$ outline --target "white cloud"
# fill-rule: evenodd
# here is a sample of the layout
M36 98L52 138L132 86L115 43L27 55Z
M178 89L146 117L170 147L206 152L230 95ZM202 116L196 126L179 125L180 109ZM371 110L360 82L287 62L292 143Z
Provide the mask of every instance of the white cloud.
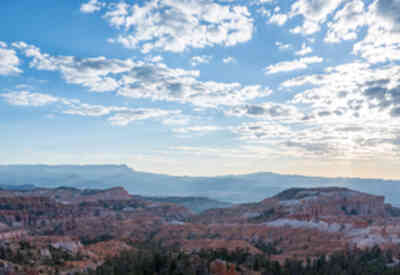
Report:
M280 50L287 50L293 47L291 46L293 45L287 44L285 44L281 42L277 41L276 43L275 41L275 44L278 48Z
M323 62L323 58L317 56L313 56L311 57L306 57L299 59L298 59L291 61L283 61L273 65L271 65L265 68L265 73L268 74L272 74L282 72L286 72L296 70L307 69L309 64L319 63Z
M125 74L122 80L122 87L118 90L118 94L129 97L136 98L149 98L155 100L174 101L184 103L190 103L196 106L206 108L214 108L218 106L231 106L238 105L256 98L268 96L272 91L259 85L248 86L244 86L239 83L225 83L210 81L203 82L196 79L199 75L199 71L187 71L180 69L172 69L163 64L140 64L132 69L129 73Z
M240 117L244 116L266 120L272 120L287 121L285 122L291 121L295 121L299 119L300 115L297 109L293 105L274 103L268 102L261 104L250 104L241 106L237 106L231 109L226 112L227 115L239 116Z
M211 61L212 60L212 56L204 55L200 56L193 56L191 59L191 65L194 66L198 66L200 64L209 64Z
M111 91L116 90L119 86L118 80L110 76L129 71L135 64L132 60L128 59L124 60L116 59L108 59L104 57L88 58L79 59L72 56L51 56L45 53L41 53L40 49L34 46L28 45L23 42L14 43L15 47L23 51L26 56L32 58L30 66L39 70L56 71L60 71L66 81L69 83L81 85L88 88L92 91L99 92Z
M234 57L230 56L229 56L225 58L223 58L223 63L228 64L233 63L237 63L237 61Z
M312 51L311 47L308 46L304 43L303 42L301 49L295 52L295 55L302 56L304 56L308 54L312 53Z
M43 94L39 93L32 93L25 91L21 91L19 92L12 92L1 94L0 95L2 97L10 104L12 105L25 106L42 106L50 104L59 101L59 99L50 95Z
M108 121L110 121L112 125L121 126L125 126L134 121L141 120L143 120L155 118L164 118L168 116L175 115L180 113L180 111L172 111L157 109L137 109L133 110L129 110L115 114L108 119Z
M269 19L269 23L272 23L281 26L285 24L288 19L288 15L280 13L274 13Z
M182 128L179 128L173 129L174 132L180 134L191 134L195 133L200 134L204 134L217 131L223 130L224 128L222 127L210 125L205 125L201 126L194 126Z
M161 122L165 125L186 125L190 122L190 118L188 116L180 115L181 116L177 116L165 119Z
M38 48L20 42L13 45L23 51L26 56L32 58L30 66L39 70L59 71L67 82L89 88L90 91L100 92L109 91L116 91L118 95L134 98L146 98L154 100L173 101L183 103L190 103L196 106L206 108L214 108L218 106L231 106L243 104L256 98L268 96L272 91L267 88L257 85L245 86L239 83L228 83L198 80L200 72L196 70L189 70L170 68L162 63L115 59L108 59L104 57L86 58L78 58L71 56L53 56L41 52Z
M150 56L146 58L146 60L154 63L159 63L163 61L163 57L159 55L157 56Z
M20 73L23 71L19 68L20 62L20 61L16 54L15 50L11 49L8 48L6 43L0 41L0 75L15 75Z
M288 127L276 122L261 121L252 122L244 123L237 127L233 127L231 130L235 133L239 135L243 140L257 141L262 140L287 139L293 137L293 131Z
M291 6L291 10L289 14L290 17L293 17L297 15L301 15L304 19L303 26L298 26L291 30L294 33L300 33L305 35L309 35L314 33L320 30L320 25L325 22L329 14L335 11L344 0L298 0Z
M97 0L90 0L90 1L81 5L80 10L83 13L92 13L101 10L101 8L105 6L105 4Z
M188 48L203 48L207 46L221 45L230 46L249 41L252 37L253 29L253 21L247 7L243 6L234 6L230 4L226 4L222 5L208 0L168 0L162 1L154 0L150 0L141 5L137 4L131 5L123 2L118 4L109 6L109 10L104 16L111 25L119 29L124 27L125 33L110 41L120 43L126 47L131 48L141 47L142 51L146 53L154 49L175 52L181 52Z
M262 16L269 17L271 16L271 11L265 8L265 7L261 7L257 9L257 13L261 14Z
M354 62L325 69L325 73L319 74L302 76L283 82L281 87L295 87L299 88L304 85L313 87L297 93L291 103L300 108L303 115L296 121L290 121L298 127L289 127L293 135L280 145L290 150L294 150L303 156L316 156L320 154L330 158L355 159L397 158L400 154L398 149L400 134L400 126L397 120L400 115L400 66L394 64L382 67L375 67L363 62Z
M333 18L333 22L327 22L328 31L324 40L326 42L337 43L343 40L351 40L356 39L358 35L357 31L360 27L366 25L367 21L368 14L364 11L364 5L363 1L359 0L354 0L354 1L347 3L341 10L337 11Z
M355 44L353 48L353 53L362 57L372 63L377 63L400 60L400 19L399 15L400 9L400 5L399 1L387 0L375 0L369 7L367 17L368 30L367 34L363 40Z
M70 99L52 96L47 94L39 93L34 93L26 91L19 91L17 92L11 92L0 94L8 104L18 106L24 106L39 107L53 105L54 111L65 114L92 117L101 117L108 116L107 120L113 125L121 126L125 126L134 121L149 119L157 119L161 120L172 119L176 115L180 115L182 111L176 110L167 110L147 108L134 108L111 106L95 105L84 103L77 99Z

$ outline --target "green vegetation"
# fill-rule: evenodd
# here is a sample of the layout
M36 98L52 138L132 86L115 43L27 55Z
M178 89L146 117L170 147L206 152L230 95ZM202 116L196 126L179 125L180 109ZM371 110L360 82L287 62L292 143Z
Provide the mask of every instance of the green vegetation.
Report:
M98 236L94 238L84 237L80 238L82 239L80 240L83 245L88 245L111 240L114 238L112 235L108 234L104 234L99 236Z
M270 208L270 209L264 211L259 215L255 217L249 218L248 221L251 222L261 222L265 221L269 219L275 215L275 210L274 208Z
M156 274L163 275L186 275L197 274L206 275L210 274L210 263L217 259L225 261L227 265L231 264L235 264L237 271L242 274L246 274L246 271L259 271L263 275L371 275L391 275L400 274L400 265L393 263L393 253L390 251L383 252L378 246L367 250L358 250L338 252L328 257L323 255L313 261L308 258L306 262L295 260L288 260L283 264L273 261L266 255L252 255L246 250L240 249L229 253L226 249L212 250L203 250L190 254L179 252L167 251L155 248L151 250L133 251L126 251L117 257L108 260L94 271L90 271L85 275L152 275Z

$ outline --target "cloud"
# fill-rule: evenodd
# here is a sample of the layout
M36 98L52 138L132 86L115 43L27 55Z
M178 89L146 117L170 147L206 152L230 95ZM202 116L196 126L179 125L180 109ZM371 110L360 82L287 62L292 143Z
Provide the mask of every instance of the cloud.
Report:
M194 66L198 66L200 64L209 64L211 61L212 60L212 56L204 55L200 56L193 56L191 59L191 65Z
M18 106L34 107L53 106L53 111L64 114L91 117L101 117L108 116L107 120L113 125L121 126L125 126L134 121L150 119L158 119L160 120L171 119L176 115L180 115L182 111L176 110L167 110L147 108L133 108L113 106L95 105L84 103L77 99L71 99L63 98L41 93L34 93L26 91L19 91L17 92L9 92L0 94L8 104Z
M372 63L379 63L400 60L400 18L398 14L400 10L400 5L399 1L385 0L376 0L368 7L367 22L368 28L367 35L360 41L353 46L353 53L362 57Z
M101 92L116 90L119 86L118 81L110 75L114 75L129 71L135 64L132 60L128 59L124 60L116 59L108 59L104 57L86 58L78 58L71 56L51 56L45 53L41 53L40 49L34 46L22 42L18 42L13 45L25 53L26 57L33 58L29 65L33 68L40 70L55 71L59 71L68 83L77 84L89 88L90 91Z
M272 90L258 85L245 86L239 83L228 83L198 80L200 72L196 70L187 70L176 68L170 68L162 63L115 59L109 59L104 57L84 58L78 58L71 56L52 56L42 52L36 47L20 42L13 45L24 52L26 56L32 58L30 66L38 70L59 71L68 83L80 85L87 88L91 91L97 92L114 91L119 95L134 98L145 98L154 100L173 101L183 103L189 103L199 107L208 108L214 108L218 106L230 106L239 105L256 98L268 96Z
M280 50L287 50L293 47L291 46L293 45L287 44L285 44L281 42L277 41L276 43L275 41L275 44L278 48Z
M303 17L304 21L302 26L298 26L291 30L294 33L300 33L305 35L309 35L314 33L320 30L321 24L325 22L328 16L329 15L336 10L343 1L344 0L298 0L291 6L291 10L288 17L293 17L299 15Z
M122 112L115 114L108 119L111 123L113 125L121 126L125 126L132 122L132 121L143 120L154 118L164 118L168 116L175 115L180 113L180 111L173 111L157 109L138 109L132 110L133 109Z
M298 111L294 106L286 104L268 103L270 102L262 104L251 104L240 106L235 107L227 111L226 114L240 117L244 116L266 120L277 120L281 121L296 120L299 115Z
M281 26L285 24L288 19L288 15L280 13L275 13L270 17L268 22L274 24Z
M201 82L195 78L199 75L199 71L187 71L180 69L172 69L163 64L142 64L132 69L129 73L125 74L122 81L123 85L118 91L118 95L135 98L150 98L154 100L173 101L184 103L190 103L196 106L206 108L214 108L218 106L232 106L242 104L247 101L260 97L268 96L272 91L259 85L244 86L239 83L225 83L210 81Z
M39 93L32 93L25 91L21 91L19 92L11 92L3 94L0 94L0 97L3 97L6 101L8 103L12 105L25 106L42 106L50 104L59 101L59 99L50 95L43 94Z
M146 53L152 50L159 50L175 52L181 52L188 48L201 48L218 45L231 46L248 41L252 38L253 30L253 20L246 6L241 6L229 4L218 4L212 1L206 0L167 0L163 1L155 0L147 0L142 5L136 4L132 5L122 2L118 4L109 5L109 10L105 13L104 18L108 21L110 25L118 29L124 28L125 31L116 38L109 40L112 42L117 42L128 48L135 48L140 47L142 52Z
M11 49L8 48L6 43L0 41L0 75L16 75L22 72L23 71L19 68L20 62L20 61L16 54L15 50Z
M320 154L328 158L355 159L397 158L399 153L397 141L400 135L400 126L398 122L400 102L400 66L393 64L380 67L373 66L365 62L358 61L351 63L326 68L324 73L300 76L282 83L283 88L297 88L297 92L290 104L294 105L303 114L296 119L286 123L293 135L285 137L279 146L287 147L287 150L294 150L302 156L315 157ZM258 130L258 140L262 140L263 133ZM247 137L255 137L247 133Z
M378 0L375 2L376 8L376 13L379 18L384 21L388 24L390 29L394 32L400 32L400 2L397 0Z
M356 0L345 4L345 5L341 10L337 11L333 18L333 22L327 22L328 31L324 40L325 42L336 43L345 40L355 40L358 36L358 29L363 26L367 23L368 14L365 12L363 0Z
M265 73L268 74L272 74L276 73L285 72L296 70L307 69L309 64L319 63L323 62L323 58L317 56L313 56L311 57L306 57L299 59L298 59L291 61L283 61L273 65L271 65L265 68Z
M173 117L164 119L162 122L164 125L187 125L190 121L191 120L189 116L188 116L181 115Z
M227 64L236 63L237 63L237 61L234 57L230 56L229 56L225 58L223 58L223 63Z
M152 56L146 57L146 60L150 62L157 63L159 63L163 61L163 57L159 55L155 56Z
M218 126L208 125L205 125L201 126L194 126L182 128L179 128L173 129L174 132L180 134L201 134L201 135L212 132L223 130L225 128Z
M105 4L97 0L90 0L90 1L81 5L80 10L83 13L92 13L101 10L105 5Z
M295 55L302 56L304 56L308 54L312 53L312 51L311 47L305 45L307 44L303 43L301 49L295 52Z

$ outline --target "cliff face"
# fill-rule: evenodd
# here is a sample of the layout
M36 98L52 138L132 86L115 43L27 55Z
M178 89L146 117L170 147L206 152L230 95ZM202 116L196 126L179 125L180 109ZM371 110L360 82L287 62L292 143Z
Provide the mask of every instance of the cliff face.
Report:
M30 190L22 191L0 191L0 198L19 197L28 197L26 198L35 197L48 198L61 203L66 204L79 204L77 203L105 200L129 200L133 198L125 189L121 187L117 187L109 189L102 190L86 189L82 190L74 188L64 187L60 187L55 189L47 188L38 188Z
M371 195L343 188L323 188L301 189L295 188L297 189L290 189L275 196L274 199L279 200L280 205L288 208L291 214L297 214L310 216L312 219L320 216L340 216L344 215L353 216L385 216L385 210L384 197Z
M47 263L46 255L50 253L64 255L65 250L74 259L68 262L70 266L85 268L107 256L113 256L126 249L141 249L141 245L154 242L166 248L175 247L188 251L225 248L230 251L240 248L254 254L270 253L271 257L280 261L295 255L301 258L311 257L354 246L366 247L378 244L383 247L400 244L400 217L400 210L384 203L384 198L342 188L318 188L306 189L302 188L290 189L258 203L244 204L221 209L211 209L199 214L194 214L184 207L175 204L150 201L142 197L129 195L123 188L115 188L107 190L80 190L72 188L56 188L25 191L0 192L0 249L4 243L4 252L10 247L26 250L29 255L45 255L32 259L36 263ZM216 274L237 274L236 270L217 262L212 266ZM83 257L76 257L77 250L83 255ZM70 267L63 266L66 270Z

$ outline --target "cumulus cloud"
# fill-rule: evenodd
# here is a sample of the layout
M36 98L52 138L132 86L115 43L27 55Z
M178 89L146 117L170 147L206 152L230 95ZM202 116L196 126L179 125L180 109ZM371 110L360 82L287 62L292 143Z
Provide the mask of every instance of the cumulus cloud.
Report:
M293 45L283 43L279 41L278 41L276 42L275 43L275 44L278 48L280 50L287 50L293 47L291 46Z
M289 16L292 17L299 15L303 17L304 21L302 26L298 26L291 30L294 33L300 33L305 35L309 35L314 33L320 30L321 26L327 19L328 15L335 11L344 0L297 0L291 7L290 11Z
M203 82L196 79L199 75L199 71L188 71L180 69L172 69L163 64L142 64L132 69L129 73L125 74L122 80L122 87L118 90L118 94L129 97L136 98L150 98L155 100L174 101L185 103L190 103L199 107L211 108L219 106L231 106L238 105L256 98L268 96L272 91L259 85L244 86L239 83L223 83L211 81L207 81Z
M363 26L367 23L368 14L365 12L364 5L363 1L359 0L355 0L346 4L341 10L337 11L333 18L333 21L327 23L328 31L324 40L326 42L337 43L343 40L355 40L358 36L358 29Z
M17 55L16 54L15 50L11 49L9 49L6 43L0 41L0 75L15 75L20 73L23 71L19 68L20 62L20 61Z
M243 140L257 141L262 140L271 140L282 139L280 140L286 139L292 137L293 133L290 128L278 122L258 121L256 122L250 122L244 123L237 127L233 127L231 130L235 133L239 135Z
M400 5L399 1L385 0L376 0L369 6L367 18L368 31L364 39L355 44L353 48L353 53L362 57L372 63L377 63L400 60L400 18L398 14L400 10Z
M89 90L97 92L114 91L119 95L134 98L145 98L154 100L173 101L183 103L190 103L198 107L213 108L220 106L233 106L243 104L256 98L268 96L272 90L258 85L245 86L239 83L227 83L211 81L202 81L198 80L200 72L196 70L187 70L176 68L171 68L160 62L151 62L115 59L109 59L104 57L78 58L71 56L52 56L42 52L36 47L21 42L13 44L27 56L31 58L30 66L38 70L59 71L67 82L89 88Z
M389 25L388 27L394 32L400 32L400 2L397 0L378 0L375 2L376 8L376 13L379 18L384 21Z
M317 56L313 56L311 57L306 57L299 59L298 59L291 61L283 61L273 65L271 65L265 68L265 73L268 74L272 74L276 73L285 72L296 70L307 69L310 64L319 63L323 62L323 58Z
M12 92L1 94L0 95L2 97L10 104L12 105L25 106L42 106L53 103L59 101L59 99L50 95L38 93L31 93L27 91L22 91L18 92Z
M281 26L285 24L288 19L288 15L281 13L274 13L269 19L269 23L275 24Z
M104 57L86 58L82 58L82 59L71 56L53 56L41 52L39 48L22 42L14 43L14 46L24 52L27 57L32 58L30 65L31 67L39 70L58 71L62 74L65 80L69 83L81 85L88 88L92 91L99 92L111 91L117 89L119 85L118 81L110 75L114 75L129 71L134 66L134 62L129 59L125 60L115 59L108 59Z
M118 29L124 28L126 30L116 38L109 40L112 42L117 42L128 48L135 48L140 47L145 54L154 49L175 52L181 52L188 48L203 48L209 46L220 45L231 46L248 41L252 38L253 28L253 20L247 7L229 4L219 4L209 0L166 0L162 1L156 0L148 0L141 5L137 4L131 5L123 2L109 6L109 10L105 13L104 18L114 27Z
M299 108L302 114L297 119L289 122L292 135L279 145L303 154L303 156L322 155L331 158L353 159L393 158L399 157L396 142L399 138L400 132L400 126L397 121L400 107L400 66L393 64L388 66L376 67L364 62L355 62L326 68L324 73L300 76L284 82L281 87L288 88L296 87L300 90L290 103ZM258 133L259 140L263 134Z
M227 111L226 114L240 117L243 116L262 119L267 120L279 120L281 121L296 120L299 115L298 111L293 105L273 103L268 102L263 104L251 104L240 106L235 107Z
M230 56L227 56L229 57L223 58L223 63L228 64L232 63L236 63L237 61L234 57Z
M97 0L90 0L90 1L81 5L80 10L83 13L92 13L101 10L101 8L105 6L105 4Z
M65 114L92 117L101 117L108 116L107 120L113 125L121 126L125 126L134 121L149 119L161 119L159 120L169 119L176 115L180 115L181 111L177 110L167 110L147 108L133 108L114 106L95 105L84 103L77 99L70 99L59 97L55 97L51 95L40 93L34 93L27 91L13 91L15 92L2 93L0 95L8 104L18 106L33 107L54 106L53 111Z
M191 59L191 64L192 66L196 66L200 64L209 64L211 62L212 58L212 56L204 55L200 56L193 56Z
M301 49L295 52L295 55L302 56L308 55L308 54L312 53L312 51L311 47L308 46L304 43L303 42Z

